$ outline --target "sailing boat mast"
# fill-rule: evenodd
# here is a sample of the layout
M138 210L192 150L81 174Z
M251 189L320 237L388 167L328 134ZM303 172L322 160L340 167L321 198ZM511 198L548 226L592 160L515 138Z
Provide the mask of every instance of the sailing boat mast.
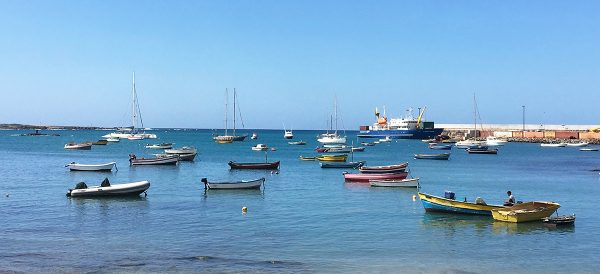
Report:
M477 123L477 107L476 102L475 93L473 94L474 106L474 137L477 138L477 131L476 127Z
M228 134L228 89L226 88L225 106L225 136L229 135Z
M334 107L335 123L335 135L337 135L338 124L337 123L338 119L337 114L337 97L334 97Z
M236 136L235 131L236 133L236 90L234 87L233 98L233 136Z
M135 79L135 72L133 72L132 87L132 133L136 132L135 131L136 121L136 98Z

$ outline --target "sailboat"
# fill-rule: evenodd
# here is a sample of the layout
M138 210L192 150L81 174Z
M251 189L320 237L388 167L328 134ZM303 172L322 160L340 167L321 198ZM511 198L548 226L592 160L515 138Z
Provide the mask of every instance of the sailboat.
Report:
M478 115L477 105L475 97L475 93L473 96L474 108L474 137L472 138L455 143L455 147L464 149L481 146L485 145L485 142L476 140L477 136L477 113Z
M143 122L139 105L137 98L137 94L135 86L135 73L133 73L132 86L132 126L128 128L122 128L115 132L110 133L101 137L106 138L120 138L133 140L150 139L155 139L157 138L156 134L150 134L143 132L138 132L136 129L137 121L137 117L139 114L141 128L144 128Z
M248 136L247 134L243 135L236 135L236 91L234 88L234 102L233 107L234 111L233 126L233 131L232 135L228 135L228 90L226 89L225 112L225 130L224 135L222 135L214 136L213 139L218 143L231 143L234 141L244 141L244 139Z
M346 143L346 137L344 136L339 135L337 131L337 119L338 121L337 112L337 100L334 100L334 104L335 126L335 131L332 133L329 132L319 135L317 141L324 144L342 144ZM334 121L330 121L330 128L334 127L333 126L333 122ZM330 118L330 120L334 119Z

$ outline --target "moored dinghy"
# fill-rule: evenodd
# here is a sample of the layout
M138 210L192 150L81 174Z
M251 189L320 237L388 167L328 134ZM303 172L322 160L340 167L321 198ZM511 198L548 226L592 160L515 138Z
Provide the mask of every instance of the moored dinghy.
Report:
M260 189L261 185L265 182L265 177L253 180L246 180L226 182L210 182L205 178L200 179L204 184L206 189Z
M173 143L163 143L159 144L148 144L144 147L146 148L151 149L171 149L173 145Z
M540 221L545 218L551 216L560 206L560 204L552 202L538 201L531 202L527 202L519 204L509 207L491 210L494 220L508 222L515 222L513 223L536 221Z
M388 173L405 172L405 171L408 166L408 162L407 162L399 164L382 166L363 166L358 169L362 173Z
M419 186L419 178L409 178L411 179L393 180L369 180L370 186L375 187L411 187L418 188Z
M404 172L398 172L400 173L395 173L373 174L369 174L361 173L355 174L347 173L343 173L344 178L346 182L365 182L367 183L372 180L400 180L405 179L408 175L408 173Z
M416 159L422 159L439 160L448 160L450 156L450 153L442 153L440 154L415 154L414 157Z
M73 198L78 197L104 197L127 196L137 196L146 191L150 187L150 183L148 181L144 181L129 183L117 184L111 185L106 177L100 186L87 187L87 185L83 182L78 183L75 189L69 189L66 195Z
M116 162L112 162L103 164L81 164L74 162L68 164L64 167L68 167L71 171L111 171L115 166L116 168Z
M360 162L321 162L320 165L321 168L357 168L362 166L367 162L363 161L358 161Z
M69 143L64 145L64 149L77 150L91 150L92 146L92 142L85 142L83 143L78 143L80 144L74 143Z
M130 154L129 157L130 165L176 165L179 160L179 156L178 155L174 155L165 157L145 158L140 158L138 159L135 154Z
M492 215L491 209L502 209L506 207L497 205L488 205L479 196L474 203L465 201L458 201L454 199L454 193L447 191L445 197L441 197L419 192L418 195L426 212L438 212L460 214L488 215Z
M257 163L239 163L232 161L231 160L228 164L230 167L230 169L263 169L272 170L279 169L280 161L273 162Z

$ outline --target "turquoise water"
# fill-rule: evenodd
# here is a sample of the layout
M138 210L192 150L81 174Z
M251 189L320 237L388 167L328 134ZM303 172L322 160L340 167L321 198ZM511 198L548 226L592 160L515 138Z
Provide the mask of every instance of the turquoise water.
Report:
M215 272L338 273L363 272L452 273L597 272L600 250L599 217L596 210L600 193L600 174L589 170L600 168L600 152L579 152L576 148L542 148L535 144L508 143L497 155L469 155L463 150L452 150L450 161L412 160L412 154L428 152L426 145L416 140L403 140L367 148L365 152L355 154L355 160L366 160L369 165L387 164L409 161L411 174L421 178L422 191L441 196L446 189L456 192L457 199L482 197L489 203L502 203L506 190L512 190L518 200L551 200L561 204L560 214L577 213L577 224L572 228L552 229L537 223L513 224L494 222L491 217L463 216L425 213L419 201L413 201L416 190L402 189L370 188L364 184L343 183L342 170L319 168L318 163L297 160L299 155L314 155L317 131L295 131L295 140L307 140L307 146L291 146L282 137L284 131L257 131L260 139L225 145L213 143L207 130L156 131L160 140L123 141L105 146L94 146L91 151L66 151L62 146L69 141L94 141L107 131L57 131L61 137L19 137L10 135L24 131L0 131L0 271L33 272ZM81 180L96 186L105 176L113 183L147 180L152 184L147 197L128 199L68 199L65 192ZM175 142L176 146L193 145L200 150L195 162L166 167L129 167L127 154L148 155L153 152L142 148L148 142ZM280 174L272 174L268 171L229 171L227 161L263 161L266 154L249 149L257 143L264 143L278 150L268 154L269 160L281 160ZM204 177L213 180L266 178L264 191L205 191L199 180ZM110 173L69 172L63 165L73 161L84 163L117 162L118 171ZM355 133L348 132L350 140L355 140ZM240 213L243 206L248 208L248 214Z

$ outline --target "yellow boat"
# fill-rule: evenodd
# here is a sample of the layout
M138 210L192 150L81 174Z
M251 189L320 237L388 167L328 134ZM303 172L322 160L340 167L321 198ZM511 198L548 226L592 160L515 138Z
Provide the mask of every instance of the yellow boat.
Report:
M322 161L340 162L344 162L346 161L348 156L345 154L340 154L336 155L321 155L316 157L317 160Z
M454 200L419 192L418 194L421 201L426 212L439 212L459 214L491 215L491 210L496 209L501 209L505 207L497 205L489 205L482 201L478 203Z
M551 216L560 206L560 204L552 202L536 201L532 202L526 202L521 204L517 204L513 206L500 209L493 209L491 210L494 220L500 221L517 223L521 222L540 221L544 218Z

